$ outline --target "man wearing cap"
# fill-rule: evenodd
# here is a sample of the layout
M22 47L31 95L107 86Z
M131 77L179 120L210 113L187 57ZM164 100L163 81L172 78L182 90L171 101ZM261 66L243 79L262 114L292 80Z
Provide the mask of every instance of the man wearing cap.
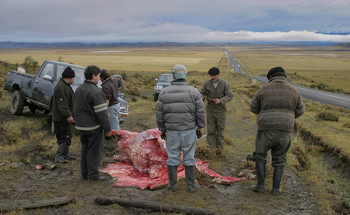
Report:
M168 155L167 165L170 187L170 189L174 192L178 190L177 177L177 168L181 163L180 153L183 152L183 162L185 166L185 175L188 192L193 192L201 188L195 181L195 168L196 162L194 158L197 137L196 136L196 131L201 134L200 130L205 127L205 110L201 95L197 89L189 85L186 80L187 68L183 65L178 64L173 67L173 76L175 80L171 82L170 86L162 90L156 105L156 116L158 129L162 132L161 137L166 140L166 147Z
M294 127L294 119L300 116L304 113L304 106L300 94L293 86L288 83L284 69L281 67L274 67L266 74L269 82L260 88L253 98L250 104L250 109L253 113L258 114L257 125L258 123L258 130L255 143L255 151L253 154L253 158L256 164L257 180L257 184L251 186L251 189L258 192L264 192L264 185L266 168L265 168L267 153L271 149L272 161L272 166L274 167L272 195L276 195L281 194L280 185L284 167L287 161L286 155L291 145L291 139L290 134Z
M108 108L107 111L111 128L112 129L116 130L120 130L119 121L120 104L118 100L118 90L121 86L121 81L118 79L111 79L109 74L108 74L107 70L102 69L100 77L102 82L102 91L105 95Z
M76 158L69 154L69 147L71 143L72 133L72 126L75 122L73 117L74 107L74 93L70 85L73 83L75 77L75 73L73 69L69 66L62 72L62 78L58 82L54 89L52 100L52 120L53 118L55 132L58 145L58 148L56 152L55 161L62 163L67 163L69 159L70 161Z
M230 84L226 81L220 77L220 70L216 67L211 67L208 72L210 79L204 82L201 91L203 102L206 98L207 102L206 110L207 114L207 143L212 149L216 150L216 156L222 156L222 151L223 147L222 142L224 137L223 134L225 129L226 123L226 103L232 100L233 96Z

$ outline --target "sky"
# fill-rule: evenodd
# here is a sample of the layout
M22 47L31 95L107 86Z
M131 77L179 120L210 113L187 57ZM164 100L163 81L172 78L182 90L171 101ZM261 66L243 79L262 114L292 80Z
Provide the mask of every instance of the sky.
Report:
M96 42L178 42L185 43L208 42L288 42L309 41L350 43L350 0L239 0L1 0L0 11L0 41L25 42Z

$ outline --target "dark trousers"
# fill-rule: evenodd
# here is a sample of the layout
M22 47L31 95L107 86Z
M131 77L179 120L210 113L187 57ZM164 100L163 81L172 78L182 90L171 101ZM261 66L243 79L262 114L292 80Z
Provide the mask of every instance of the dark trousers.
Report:
M101 157L102 149L104 142L104 133L102 129L98 127L98 129L91 131L80 131L81 151L81 175L83 179L98 179L99 177L99 169Z
M291 145L291 139L290 134L292 133L288 131L272 130L259 130L257 133L255 146L257 146L253 155L255 161L258 162L266 163L267 152L271 149L272 161L272 166L276 167L285 165L287 161L287 153Z
M67 155L69 154L69 146L71 145L72 133L72 124L71 124L67 122L54 122L54 127L57 141L58 147L58 148L56 152L56 157L61 156L67 159Z

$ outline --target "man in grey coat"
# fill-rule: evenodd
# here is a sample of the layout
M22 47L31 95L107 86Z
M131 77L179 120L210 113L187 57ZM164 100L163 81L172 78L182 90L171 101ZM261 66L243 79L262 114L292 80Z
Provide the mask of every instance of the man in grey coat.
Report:
M294 127L294 119L302 115L305 111L301 96L297 90L291 85L287 81L284 69L281 67L277 67L270 69L267 75L269 82L261 87L255 95L250 104L250 109L254 114L259 114L257 119L258 129L255 145L256 148L253 157L256 164L257 179L258 181L256 185L251 186L252 190L259 192L264 192L264 185L266 168L265 168L267 153L271 149L272 161L272 166L274 167L273 180L273 185L272 194L277 195L281 193L280 184L284 167L287 161L287 153L291 144L291 139L290 134Z
M156 107L156 116L158 129L162 132L162 138L166 138L166 147L168 155L167 163L170 186L171 190L174 192L178 190L177 177L177 168L181 163L180 153L183 152L183 162L185 166L185 174L188 192L193 192L201 188L195 181L195 168L196 162L194 158L196 143L197 140L196 133L201 133L201 129L205 127L205 110L201 95L197 89L189 85L186 80L187 68L183 65L176 64L173 68L173 75L175 80L171 82L170 86L161 91Z

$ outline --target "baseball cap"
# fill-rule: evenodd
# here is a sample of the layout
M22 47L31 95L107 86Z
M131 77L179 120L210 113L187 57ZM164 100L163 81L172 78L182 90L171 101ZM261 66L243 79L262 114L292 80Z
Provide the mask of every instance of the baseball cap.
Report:
M172 71L173 69L173 74L174 74L176 79L186 79L187 72L187 68L183 65L179 64L177 64L173 67Z

